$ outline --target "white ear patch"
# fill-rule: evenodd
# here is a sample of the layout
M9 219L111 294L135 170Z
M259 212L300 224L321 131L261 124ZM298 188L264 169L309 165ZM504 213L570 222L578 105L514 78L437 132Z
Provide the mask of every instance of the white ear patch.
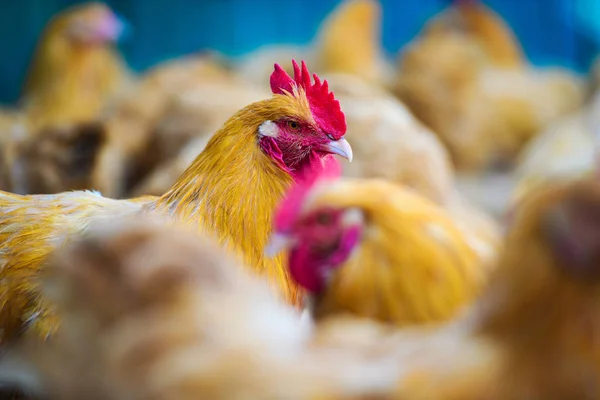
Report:
M279 133L279 129L277 125L273 122L269 120L267 120L260 125L258 131L260 136L262 136L273 137L273 138L277 137Z
M341 221L342 226L346 226L361 225L364 223L364 216L362 211L359 208L353 207L348 209L343 213Z

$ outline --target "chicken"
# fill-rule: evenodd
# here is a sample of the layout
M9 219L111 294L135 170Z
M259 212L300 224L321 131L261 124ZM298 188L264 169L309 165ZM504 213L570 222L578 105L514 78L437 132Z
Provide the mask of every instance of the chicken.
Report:
M385 56L381 47L381 7L378 0L344 0L325 18L311 43L305 46L279 45L264 46L253 52L243 57L235 63L237 73L245 79L254 82L262 82L270 71L271 66L277 59L293 57L301 57L308 59L318 73L338 73L354 75L372 84L379 86L387 86L392 84L394 75L394 69Z
M11 178L11 184L7 189L19 194L50 194L69 190L86 189L92 186L90 178L106 140L106 134L103 124L96 122L91 122L72 125L45 128L34 137L30 136L21 136L10 144L11 150L10 160L6 168Z
M507 53L519 54L500 49L514 47L508 43L504 46L494 45L499 54L490 55L491 40L488 36L488 29L475 29L471 32L468 27L474 25L483 26L486 9L479 5L476 14L463 7L450 9L462 16L457 20L466 27L443 30L439 28L428 30L427 25L419 37L404 49L400 54L397 79L394 91L418 118L436 133L448 148L455 166L462 172L477 172L512 165L523 146L545 127L581 106L585 96L583 82L575 75L559 68L543 70L519 63L517 58L510 58ZM510 42L508 32L500 42ZM477 14L478 23L467 23ZM490 14L488 24L493 25L494 15ZM495 26L500 31L505 28ZM434 27L438 22L433 20Z
M166 192L173 184L182 173L191 163L195 159L196 155L203 151L210 139L210 136L202 135L191 140L180 152L174 159L164 162L158 166L133 189L132 193L135 197L144 194L151 195L159 195Z
M556 122L529 143L521 155L515 173L517 184L509 203L514 204L524 195L538 186L582 177L591 174L596 170L598 147L600 138L598 128L600 121L600 91L591 100L585 108Z
M109 102L119 94L129 79L125 65L111 45L121 34L124 24L103 4L94 2L75 6L66 10L51 20L42 36L35 53L22 95L22 102L33 130L41 129L51 126L88 122L99 117Z
M478 47L483 50L487 59L495 66L509 68L523 66L527 62L520 44L510 27L499 15L479 0L455 0L452 7L443 14L429 22L426 27L427 34L438 34L443 35L456 30L462 31L473 37Z
M334 348L314 351L307 347L310 332L294 310L281 303L265 284L248 275L206 237L194 235L180 228L164 228L153 221L122 221L115 226L94 228L87 237L61 249L54 257L43 276L45 292L53 301L64 322L55 336L41 347L37 340L27 341L18 354L11 354L11 370L2 369L0 374L48 396L67 400L83 397L93 399L223 399L238 398L253 399L276 398L302 399L315 398L361 398L360 394L378 394L383 381L391 382L396 373L385 359L372 364L366 355L345 354ZM28 372L31 379L25 380L16 372Z
M238 109L246 104L270 97L268 92L231 76L229 79L218 82L203 82L195 88L189 88L184 91L171 102L154 128L154 132L148 153L158 155L157 160L151 165L156 166L135 185L132 190L132 194L151 194L158 195L163 194L176 180L163 181L165 186L150 188L152 179L157 175L161 175L174 163L182 167L171 177L176 178L189 164L189 155L188 144L197 155L203 148L199 148L195 143L201 142L207 143L210 137L227 118Z
M248 103L268 98L270 94L262 88L240 80L227 70L218 56L212 53L204 53L167 62L156 67L143 76L135 89L128 94L123 101L117 103L107 122L108 144L101 154L99 163L93 174L94 187L111 196L122 197L128 193L156 167L173 159L191 139L201 136L208 136L215 132L234 112ZM162 194L176 181L172 180L164 190L157 194Z
M570 398L587 399L600 399L600 387L597 380L600 357L596 343L600 322L597 317L600 244L595 233L600 227L600 187L596 181L588 180L567 183L530 193L516 212L498 268L490 280L490 286L469 315L453 324L429 335L414 330L410 367L399 383L396 398L425 399L509 399L529 398L562 399Z
M274 235L268 251L272 255L282 248L289 247L288 264L291 276L308 291L314 316L319 319L344 312L392 323L400 326L448 320L473 300L486 280L487 270L464 236L444 210L412 191L383 180L337 180L330 169L295 187L280 205L274 221Z
M265 259L263 250L271 230L271 219L276 205L292 182L302 180L307 170L320 163L334 161L332 153L352 160L352 149L343 136L346 130L345 117L328 86L316 76L313 84L305 63L300 67L293 61L295 73L293 79L277 64L271 78L272 98L251 104L234 114L211 139L206 147L168 192L157 198L148 196L131 201L105 198L95 192L71 192L48 196L20 196L0 191L0 325L3 329L2 342L12 339L23 329L30 327L43 338L56 330L56 324L44 298L39 295L36 279L50 253L62 243L85 233L90 222L97 220L115 220L131 214L158 213L212 235L256 273L265 277L291 302L297 301L298 290L288 276L282 257Z
M375 85L386 85L391 83L393 75L393 68L385 58L381 45L382 10L378 0L345 0L332 12L322 24L316 38L315 48L320 71L325 71L329 73L340 73L353 75Z
M18 156L16 148L18 143L28 137L28 128L25 114L19 110L13 109L4 109L0 111L0 190L11 190L15 178L12 174L11 170L14 164L14 160Z

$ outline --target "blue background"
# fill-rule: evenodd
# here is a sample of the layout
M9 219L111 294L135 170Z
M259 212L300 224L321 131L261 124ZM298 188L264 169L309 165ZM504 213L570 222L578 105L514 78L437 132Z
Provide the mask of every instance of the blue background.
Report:
M340 0L108 0L107 4L128 20L133 28L130 35L121 45L125 57L135 70L142 70L164 59L212 47L230 55L239 55L267 43L307 43L312 39L320 22ZM597 51L600 34L600 0L486 0L485 2L506 18L520 39L531 61L538 65L560 64L584 72L588 69ZM64 0L0 0L0 102L12 102L16 100L37 38L48 19L57 11L82 1ZM415 35L426 20L449 4L449 0L380 0L384 10L383 45L390 54L394 54Z

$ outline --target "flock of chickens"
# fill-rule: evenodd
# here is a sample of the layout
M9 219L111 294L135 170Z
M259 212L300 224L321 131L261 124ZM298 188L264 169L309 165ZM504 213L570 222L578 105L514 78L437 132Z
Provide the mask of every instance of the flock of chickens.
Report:
M594 69L587 79L562 69L539 69L529 64L514 34L500 17L477 0L459 0L429 21L392 64L380 49L381 9L376 0L345 0L327 18L309 47L271 46L234 60L212 51L169 61L139 76L130 71L113 46L123 30L120 20L102 3L89 3L68 9L51 20L38 45L18 108L0 110L0 255L0 382L9 398L128 400L135 399L405 399L409 400L600 399L600 184L595 176L600 105Z

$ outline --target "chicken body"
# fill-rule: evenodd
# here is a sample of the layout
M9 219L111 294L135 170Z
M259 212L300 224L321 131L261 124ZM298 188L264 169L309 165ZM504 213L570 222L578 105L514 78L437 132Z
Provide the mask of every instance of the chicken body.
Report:
M282 204L276 218L276 233L287 238L291 244L288 259L291 276L312 295L314 316L321 318L345 312L399 325L407 325L448 320L473 300L486 280L487 272L464 236L444 210L412 191L381 180L343 180L332 182L326 180L319 182L305 194L305 200L293 198L293 192ZM290 208L299 201L295 211Z
M264 46L236 61L236 72L242 77L252 82L263 82L273 64L279 59L293 57L302 57L309 60L318 73L337 74L347 74L356 76L376 86L387 86L393 84L394 70L393 65L387 60L381 47L381 22L382 10L378 0L344 0L328 15L321 24L312 42L307 46L283 45L279 44Z
M600 387L596 379L600 365L600 354L595 343L600 325L596 312L600 299L598 295L598 271L600 251L596 234L600 221L600 186L594 180L567 183L531 191L516 210L498 268L490 278L490 285L469 315L446 328L431 335L431 341L415 337L416 341L422 341L421 351L411 357L413 370L400 381L398 397L416 399L511 399L531 397L553 399L577 398L600 399Z
M231 117L213 137L205 149L166 194L158 198L148 196L128 201L117 201L84 192L74 192L49 196L20 196L1 192L0 197L0 233L0 263L1 281L7 287L0 294L0 325L4 328L2 340L15 337L21 326L31 324L44 338L56 325L45 316L49 313L37 288L35 277L42 268L49 254L65 240L79 235L96 216L109 214L118 219L120 215L144 212L155 212L190 225L196 229L216 237L219 242L248 265L257 273L264 276L280 289L284 297L291 302L297 301L297 288L288 277L282 258L266 259L262 250L266 244L271 228L271 216L278 202L294 179L301 179L303 169L326 158L341 144L349 151L342 132L329 127L331 133L319 135L320 126L312 125L308 138L303 131L295 131L286 136L287 117L310 125L313 117L308 108L309 100L296 90L295 94L276 94L270 99L251 104ZM327 106L333 121L344 121L339 106L327 88L319 85L309 88L310 80L305 64L301 71L297 65L296 81L278 70L274 71L273 90L279 90L277 84L294 85L327 94L327 102L318 103L314 100L313 107ZM287 157L294 157L294 170L289 170ZM279 147L305 151L299 155ZM267 121L268 130L260 128ZM271 121L278 121L280 128Z
M118 197L126 196L154 168L175 157L188 141L195 137L212 135L237 110L252 102L268 98L270 94L261 87L250 85L232 76L212 54L200 54L166 62L154 68L144 75L122 100L116 103L106 121L107 144L101 153L92 177L94 186L109 196ZM161 195L175 183L173 178L162 191L153 194ZM228 103L220 99L236 98Z
M28 341L21 349L19 362L9 372L0 367L0 375L14 374L19 367L34 373L34 385L29 381L21 384L53 398L128 399L229 399L237 397L251 399L278 398L300 399L327 398L356 398L363 394L379 394L384 382L393 382L395 372L388 359L372 362L364 355L347 355L333 347L327 350L315 352L307 348L310 332L294 309L280 302L264 282L250 276L210 240L177 227L166 228L160 224L132 219L100 229L95 225L86 239L76 241L57 252L43 275L45 293L56 305L63 322L57 334L41 347L38 340Z
M489 19L485 24L494 25L496 16L480 4L476 13L460 8L451 8L424 28L422 34L401 52L395 92L417 117L437 134L450 151L455 166L462 171L482 171L512 164L524 145L542 129L580 106L584 98L583 82L574 74L560 69L538 70L518 61L518 44L510 44L512 35L491 35L496 29L499 33L508 27L497 25L495 29L483 28L483 17L489 11ZM490 38L493 36L506 46L501 46ZM445 19L458 20L449 25ZM475 30L469 26L481 26ZM472 21L475 16L478 22Z
M70 8L54 18L43 33L27 79L22 101L33 129L44 128L48 126L87 122L99 117L111 99L114 99L126 84L128 77L123 62L111 45L111 41L116 40L122 32L121 23L105 5L100 3L90 3Z
M540 186L582 177L593 174L596 169L598 145L598 127L600 115L600 95L596 94L585 108L556 122L529 143L521 155L516 170L517 186L512 196L512 202L516 202L528 192Z

